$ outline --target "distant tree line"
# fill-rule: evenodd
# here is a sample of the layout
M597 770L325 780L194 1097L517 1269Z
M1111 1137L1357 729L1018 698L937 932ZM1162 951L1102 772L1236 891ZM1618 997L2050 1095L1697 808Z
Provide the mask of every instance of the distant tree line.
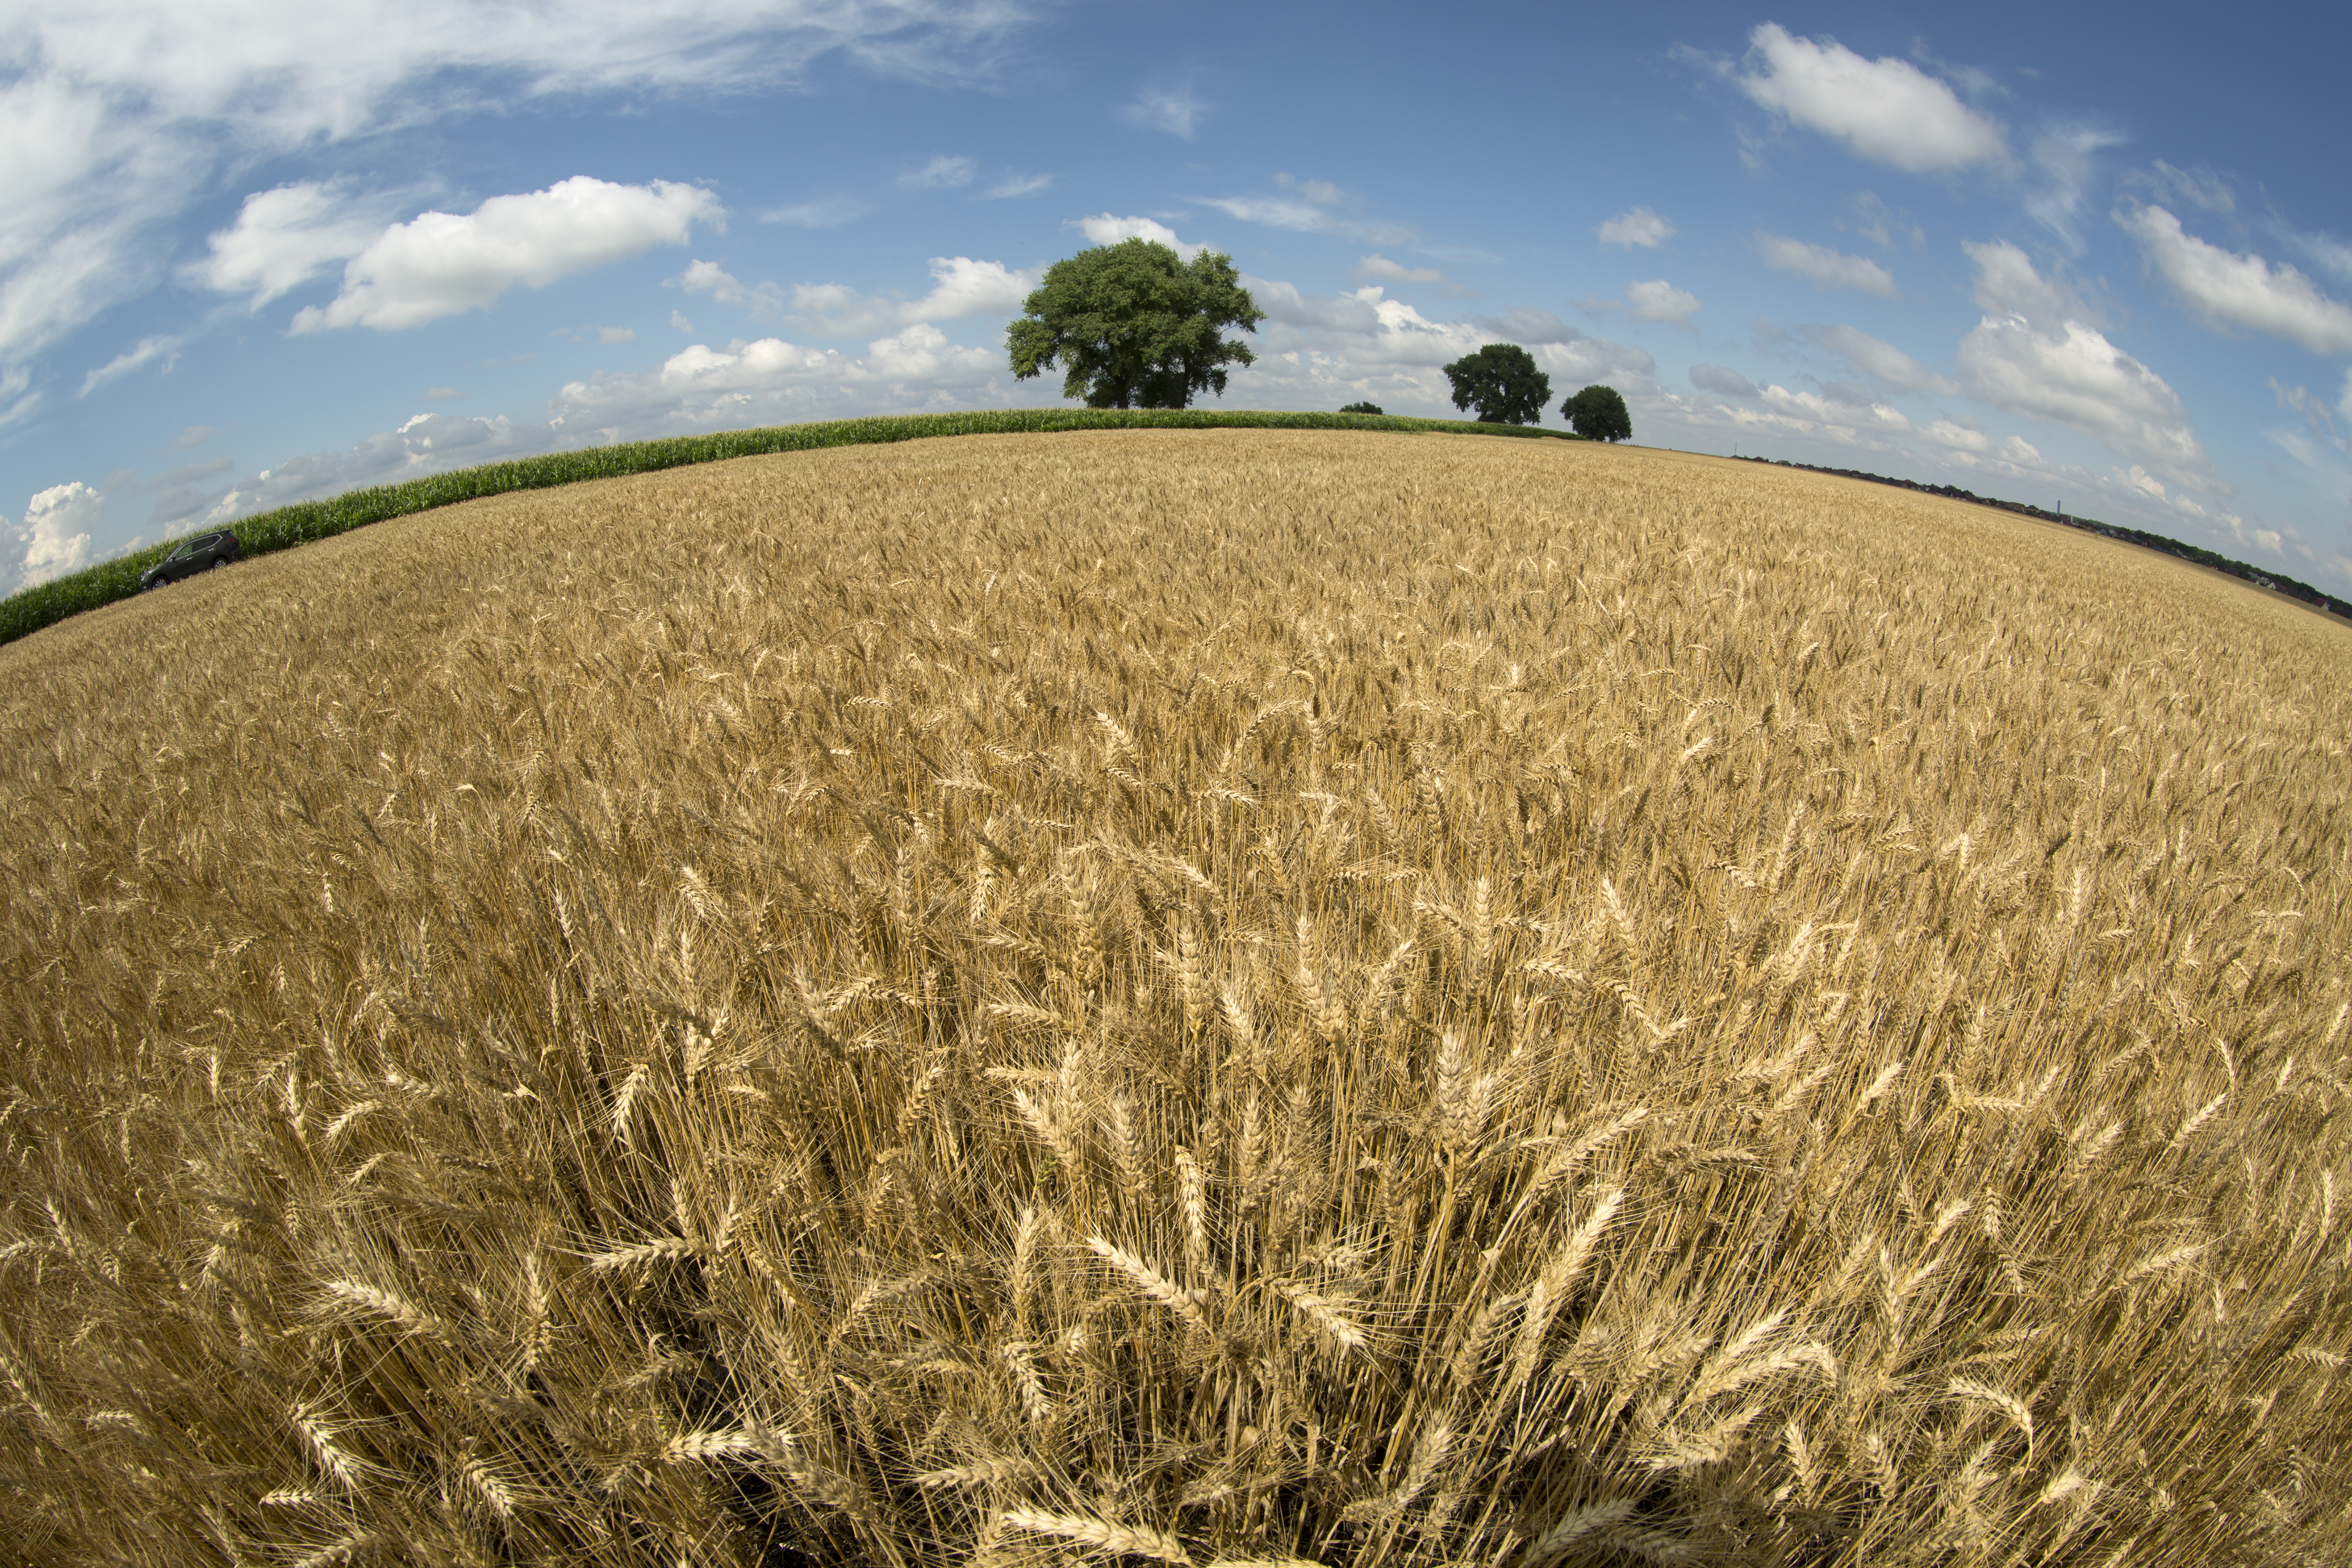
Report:
M1474 408L1478 422L1519 425L1540 423L1550 391L1549 379L1524 347L1507 343L1489 343L1444 367L1456 408ZM1589 385L1564 400L1559 410L1578 437L1611 442L1631 439L1631 417L1621 394L1605 385Z
M2133 543L2231 575L2352 620L2352 604L2284 574L2228 558L2213 551L2148 531L2049 510L2032 505L1988 497L1951 485L1933 486L1873 473L1756 457L1738 459L1848 478L1999 509Z
M1244 286L1229 256L1202 249L1188 261L1171 246L1137 237L1085 249L1050 266L1005 334L1014 378L1032 379L1057 366L1065 371L1064 395L1099 409L1184 409L1204 391L1223 395L1227 364L1252 365L1255 356L1242 341L1219 336L1227 326L1252 333L1265 316ZM1444 366L1456 408L1475 408L1477 422L1517 426L1540 425L1550 384L1525 347L1497 342ZM1620 393L1605 385L1588 385L1564 400L1559 408L1576 436L1610 443L1632 438L1631 416ZM1381 416L1380 405L1362 400L1342 406L1342 414Z

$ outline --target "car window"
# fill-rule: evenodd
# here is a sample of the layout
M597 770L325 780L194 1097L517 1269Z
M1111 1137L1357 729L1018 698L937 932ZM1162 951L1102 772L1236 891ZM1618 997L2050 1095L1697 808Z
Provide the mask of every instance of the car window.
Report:
M166 560L176 561L187 559L192 556L194 547L194 542L189 542L177 548Z

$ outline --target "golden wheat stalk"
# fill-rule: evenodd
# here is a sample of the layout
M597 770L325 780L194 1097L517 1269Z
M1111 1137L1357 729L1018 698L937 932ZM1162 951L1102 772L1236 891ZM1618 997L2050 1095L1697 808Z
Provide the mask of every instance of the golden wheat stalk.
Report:
M1589 1504L1567 1514L1528 1547L1521 1561L1525 1568L1544 1568L1580 1542L1631 1519L1637 1510L1634 1500L1616 1498Z
M1533 1373L1546 1331L1569 1290L1572 1288L1602 1233L1627 1197L1627 1189L1621 1185L1603 1196L1542 1268L1528 1290L1518 1332L1512 1350L1509 1386L1514 1389L1525 1384Z
M915 1484L929 1489L1003 1485L1014 1482L1034 1481L1043 1479L1044 1471L1033 1461L1015 1456L997 1456L968 1461L960 1465L946 1467L918 1474Z
M606 1273L646 1268L659 1262L688 1258L697 1256L700 1250L693 1242L678 1237L662 1237L635 1245L589 1256L589 1268L593 1272Z
M709 1429L682 1433L671 1438L663 1447L661 1458L669 1465L699 1463L750 1453L762 1452L775 1446L772 1437L751 1427L723 1429Z
M1306 1319L1318 1333L1343 1353L1366 1353L1371 1342L1360 1323L1339 1310L1331 1301L1290 1280L1273 1281L1271 1288Z
M446 1323L395 1292L352 1280L339 1279L327 1281L322 1288L331 1300L362 1311L392 1320L407 1331L454 1344L454 1333Z
M290 1422L321 1468L348 1491L358 1490L363 1480L378 1472L378 1468L360 1459L337 1443L338 1432L325 1423L313 1405L298 1405L288 1414Z
M1082 1542L1095 1550L1113 1555L1139 1556L1191 1568L1191 1557L1172 1535L1140 1528L1123 1526L1095 1517L1024 1509L1005 1510L995 1517L1003 1526Z
M1210 1242L1207 1226L1204 1175L1189 1150L1178 1147L1173 1154L1178 1174L1179 1206L1185 1226L1185 1254L1187 1268L1194 1279L1203 1278L1209 1269Z
M1208 1325L1201 1306L1206 1292L1184 1290L1131 1253L1097 1235L1087 1237L1087 1247L1126 1277L1142 1293L1196 1329L1205 1331Z

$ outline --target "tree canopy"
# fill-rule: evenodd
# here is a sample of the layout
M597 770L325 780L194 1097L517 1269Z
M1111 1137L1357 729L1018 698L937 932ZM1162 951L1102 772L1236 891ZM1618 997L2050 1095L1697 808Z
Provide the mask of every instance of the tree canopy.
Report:
M1549 393L1549 381L1526 349L1511 343L1491 343L1442 368L1453 386L1453 402L1457 408L1475 408L1475 418L1481 422L1522 425L1540 423Z
M1369 401L1361 401L1343 405L1339 411L1343 414L1355 414L1379 416L1384 412L1381 406Z
M1114 245L1090 247L1052 265L1006 333L1015 378L1033 378L1059 362L1066 371L1064 395L1097 408L1184 408L1203 389L1223 394L1227 364L1251 365L1255 356L1241 342L1218 335L1227 326L1252 332L1264 315L1243 287L1229 255L1202 251L1187 263L1169 246L1134 237Z
M1560 408L1575 434L1585 437L1612 442L1630 439L1632 432L1631 416L1620 393L1606 384L1589 385L1566 399Z

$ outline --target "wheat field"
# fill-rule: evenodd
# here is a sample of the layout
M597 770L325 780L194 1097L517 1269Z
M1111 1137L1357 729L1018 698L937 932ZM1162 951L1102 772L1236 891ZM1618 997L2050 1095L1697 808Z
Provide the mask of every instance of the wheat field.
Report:
M87 616L0 650L0 1561L143 1564L1378 1564L2352 1563L2352 629L2154 554L1934 498L1670 453L1451 437L1207 430L978 437L766 457L471 503L378 526Z

